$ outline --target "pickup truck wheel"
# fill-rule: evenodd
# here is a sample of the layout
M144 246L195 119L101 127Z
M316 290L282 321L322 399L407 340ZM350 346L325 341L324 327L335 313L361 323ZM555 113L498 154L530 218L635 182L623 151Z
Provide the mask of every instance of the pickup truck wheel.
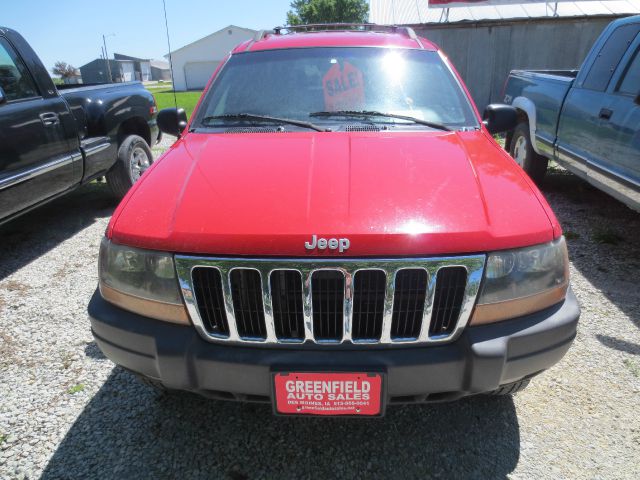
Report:
M107 181L114 195L121 200L131 187L149 167L153 162L153 155L147 143L142 137L135 135L130 135L125 138L118 150L118 157L115 165L106 175Z
M508 395L512 395L523 390L529 385L530 379L526 378L528 379L521 380L510 384L504 385L497 389L489 393L489 395L495 395L499 396Z
M529 124L525 123L520 123L516 128L511 139L509 147L509 153L530 177L538 184L544 179L548 164L548 159L541 155L537 154L533 148L530 136Z

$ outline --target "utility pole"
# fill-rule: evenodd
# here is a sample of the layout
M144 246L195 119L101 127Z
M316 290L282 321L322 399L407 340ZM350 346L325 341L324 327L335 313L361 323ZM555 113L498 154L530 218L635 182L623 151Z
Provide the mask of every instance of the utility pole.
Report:
M112 76L110 66L110 62L107 51L106 41L106 37L103 33L103 42L104 48L105 58L107 69L108 79L108 83L112 83ZM111 34L107 36L115 35L116 34Z

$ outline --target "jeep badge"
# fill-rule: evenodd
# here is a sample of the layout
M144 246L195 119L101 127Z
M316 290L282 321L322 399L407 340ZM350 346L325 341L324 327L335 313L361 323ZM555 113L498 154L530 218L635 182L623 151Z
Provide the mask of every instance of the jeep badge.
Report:
M305 242L305 248L308 250L312 250L316 248L320 250L325 250L327 247L331 250L337 250L341 253L349 249L350 245L349 239L345 238L335 239L337 238L332 238L328 239L324 238L319 238L314 233L310 242Z

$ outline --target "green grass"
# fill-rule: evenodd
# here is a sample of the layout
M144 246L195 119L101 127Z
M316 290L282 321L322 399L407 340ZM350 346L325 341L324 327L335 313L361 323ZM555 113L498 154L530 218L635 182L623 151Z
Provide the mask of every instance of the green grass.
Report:
M72 395L80 392L84 390L85 386L84 385L80 383L72 387L67 390L67 393Z
M0 445L4 443L6 441L7 437L8 436L4 434L0 434Z
M151 86L146 88L155 96L158 108L161 109L175 106L173 92L170 86L163 85L161 86ZM176 99L178 107L184 108L189 118L195 107L200 97L202 92L198 91L191 91L187 92L176 92Z
M567 230L567 231L564 232L564 235L567 240L573 240L578 239L580 238L580 234L572 231Z
M616 245L625 240L620 236L614 232L609 230L598 230L593 235L593 239L598 243L603 244Z
M623 362L625 365L629 370L635 377L640 378L640 366L636 365L635 363L628 359L624 359Z

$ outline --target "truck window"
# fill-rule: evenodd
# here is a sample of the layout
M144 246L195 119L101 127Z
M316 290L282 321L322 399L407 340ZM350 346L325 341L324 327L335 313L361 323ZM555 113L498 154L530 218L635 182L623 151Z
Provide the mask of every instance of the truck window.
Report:
M614 30L606 41L592 65L583 84L583 88L600 91L605 91L610 80L622 57L637 34L640 30L640 24L630 24L624 25Z
M3 90L8 101L19 100L39 96L34 82L26 67L17 54L5 39L0 36L0 86Z
M621 93L636 96L640 94L640 47L635 53L628 65L621 81L619 84L617 91Z

